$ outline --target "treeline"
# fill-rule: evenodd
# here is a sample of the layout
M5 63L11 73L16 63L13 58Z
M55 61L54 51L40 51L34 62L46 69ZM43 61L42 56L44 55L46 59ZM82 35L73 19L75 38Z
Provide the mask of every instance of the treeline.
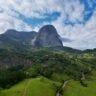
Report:
M0 71L0 86L1 90L3 88L8 88L17 83L25 78L26 78L26 76L23 69L22 70L23 66L21 69L21 66L16 66L18 67L13 67L6 70L4 70Z

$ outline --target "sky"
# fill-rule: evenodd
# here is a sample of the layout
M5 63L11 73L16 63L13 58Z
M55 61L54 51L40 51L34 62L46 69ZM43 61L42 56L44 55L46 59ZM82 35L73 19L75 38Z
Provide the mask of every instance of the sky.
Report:
M66 46L78 49L91 49L96 48L96 0L0 0L0 34L4 33L6 30L11 29L15 29L19 31L31 31L33 30L38 32L39 29L43 26L49 24L51 24L55 26L57 30L63 41L63 45Z

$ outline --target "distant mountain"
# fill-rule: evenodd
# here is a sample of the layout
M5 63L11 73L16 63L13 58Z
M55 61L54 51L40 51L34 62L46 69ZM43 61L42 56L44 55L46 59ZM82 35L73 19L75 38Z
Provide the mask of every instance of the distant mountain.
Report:
M15 30L8 30L4 35L9 38L16 41L20 42L24 44L29 44L32 39L37 35L37 32L34 31L30 32L22 32L24 31L20 32L19 32Z
M56 29L53 25L46 25L42 27L39 31L39 32L32 31L30 32L26 32L22 31L20 32L12 29L8 30L3 34L0 35L0 48L11 50L14 49L12 50L16 49L15 50L23 51L27 50L25 51L31 51L38 50L40 48L44 48L48 50L54 51L54 50L58 51L59 50L71 53L81 53L82 51L67 47L63 46L62 42L62 38L58 35L58 33ZM92 52L96 51L96 49L92 50L87 50L83 51L86 53L87 52ZM71 41L65 38L63 38L63 43L64 41L67 42L71 42Z
M39 31L37 35L37 36L34 41L34 45L40 47L52 47L63 46L61 39L60 41L60 37L57 32L57 31L54 26L50 25L45 25L47 26L43 26Z
M38 33L33 31L31 32L22 32L24 31L20 32L19 32L15 30L9 30L7 31L3 34L0 35L0 48L4 48L11 49L9 48L13 49L11 48L15 49L13 48L17 49L21 48L22 49L23 48L24 50L25 47L30 45L31 41L37 34Z
M91 53L96 54L96 48L94 49L87 49L82 52L84 53Z
M28 49L32 49L32 47L52 47L63 46L62 41L61 42L60 37L57 32L54 26L50 25L47 25L43 27L38 31L40 32L31 31L33 32L19 32L15 30L8 30L3 34L0 35L0 48L13 49L22 49L20 50L25 49L23 50Z

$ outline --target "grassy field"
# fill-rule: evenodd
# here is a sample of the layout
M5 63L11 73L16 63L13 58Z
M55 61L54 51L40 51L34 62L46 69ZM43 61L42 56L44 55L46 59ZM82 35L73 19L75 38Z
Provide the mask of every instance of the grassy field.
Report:
M89 87L83 87L79 82L75 81L71 81L66 88L64 92L64 95L62 96L96 96L96 81L91 81L87 82L88 86Z
M95 74L94 73L90 80L89 80L85 82L88 84L88 87L83 87L80 83L79 81L73 81L73 80L69 82L69 83L66 87L65 92L64 90L64 95L62 96L96 96L96 72L94 72Z
M14 86L9 89L4 90L0 92L0 96L54 96L55 94L55 87L52 85L55 83L58 85L60 83L54 82L43 77L39 77L35 79L28 79Z
M39 78L31 79L27 79L14 86L9 89L4 90L0 91L0 96L55 96L56 90L54 85L56 85L60 86L60 83L54 82L50 80L43 77L37 77ZM91 77L91 80L85 82L88 84L88 87L84 87L79 83L81 82L77 81L71 80L67 85L64 90L64 92L63 96L96 96L96 75L93 75L92 79Z

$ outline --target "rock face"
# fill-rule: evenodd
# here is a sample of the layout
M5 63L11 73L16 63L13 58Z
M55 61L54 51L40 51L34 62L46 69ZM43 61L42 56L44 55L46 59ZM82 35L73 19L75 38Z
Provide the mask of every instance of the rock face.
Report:
M61 39L60 41L60 37L57 32L58 31L54 28L55 27L51 25L47 25L45 26L40 29L38 34L37 35L37 36L34 41L34 45L40 47L52 47L63 46Z

